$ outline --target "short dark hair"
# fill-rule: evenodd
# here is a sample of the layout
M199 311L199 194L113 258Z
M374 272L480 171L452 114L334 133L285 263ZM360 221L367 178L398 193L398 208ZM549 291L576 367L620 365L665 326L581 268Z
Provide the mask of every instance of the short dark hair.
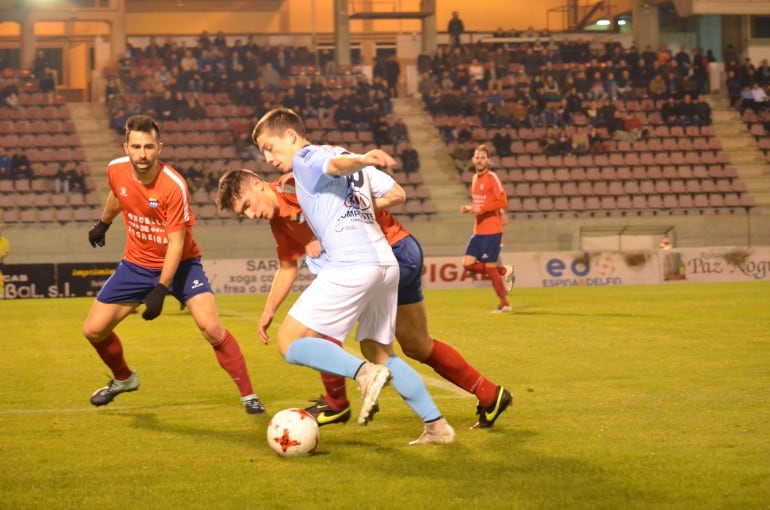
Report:
M272 131L282 133L288 129L293 129L300 136L306 138L306 130L304 122L300 116L295 112L288 108L279 107L272 110L262 116L255 126L252 132L252 140L256 145L258 137L267 131Z
M233 209L234 201L241 197L241 190L246 182L251 179L255 178L261 181L263 180L260 175L253 171L246 169L237 169L228 171L220 177L218 184L216 202L217 207L220 212L228 211L235 213Z
M137 131L147 133L154 133L158 140L160 137L160 129L158 124L152 117L145 115L135 115L127 118L125 125L125 130L126 142L128 139L130 132Z

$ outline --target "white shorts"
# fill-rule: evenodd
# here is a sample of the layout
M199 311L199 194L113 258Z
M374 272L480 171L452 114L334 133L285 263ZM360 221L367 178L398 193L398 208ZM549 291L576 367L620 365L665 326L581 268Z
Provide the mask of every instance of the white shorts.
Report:
M301 295L289 311L289 315L307 327L321 334L344 341L358 321L356 340L370 339L385 345L390 345L394 342L399 274L399 266L364 266L353 269L323 269L316 278Z

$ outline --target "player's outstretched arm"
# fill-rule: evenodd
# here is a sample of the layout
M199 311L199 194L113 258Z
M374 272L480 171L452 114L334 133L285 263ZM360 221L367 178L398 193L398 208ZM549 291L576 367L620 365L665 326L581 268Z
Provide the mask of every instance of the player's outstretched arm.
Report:
M340 176L350 175L359 171L368 166L373 166L379 168L391 168L396 166L396 160L386 152L380 149L374 149L364 154L346 154L334 157L329 160L328 169L329 174Z
M363 160L364 166L373 166L380 169L387 168L394 168L397 164L396 160L386 152L380 149L373 149L363 155Z
M393 187L386 193L383 196L374 198L375 206L377 210L385 209L405 203L406 199L406 194L404 188L397 183L394 183Z

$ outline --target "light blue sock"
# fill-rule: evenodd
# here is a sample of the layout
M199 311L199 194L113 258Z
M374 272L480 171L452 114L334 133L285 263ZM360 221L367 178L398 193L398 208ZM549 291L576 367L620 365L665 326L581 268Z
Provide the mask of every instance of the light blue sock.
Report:
M363 361L349 353L336 344L320 338L306 337L294 341L287 350L285 358L287 362L312 368L319 371L339 375L350 378L354 378Z
M405 401L410 408L425 422L433 421L441 417L441 414L429 393L420 375L404 361L400 358L394 355L389 358L385 364L390 370L392 375L392 385Z

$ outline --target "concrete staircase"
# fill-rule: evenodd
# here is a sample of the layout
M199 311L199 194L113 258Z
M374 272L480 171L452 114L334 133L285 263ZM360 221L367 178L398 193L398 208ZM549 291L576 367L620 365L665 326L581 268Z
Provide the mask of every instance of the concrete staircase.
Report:
M89 172L97 191L107 193L108 189L105 172L107 164L113 159L124 154L121 146L122 140L114 131L108 128L109 121L104 105L100 103L72 102L67 104L70 114L84 151Z
M426 185L430 191L430 200L436 205L437 215L441 221L421 221L407 222L407 227L421 242L426 256L438 256L455 255L460 258L473 227L473 216L458 213L460 206L470 201L467 189L461 180L443 141L440 137L430 114L424 110L422 100L404 95L398 98L393 99L395 115L403 120L407 126L412 143L419 153L420 159L420 172Z
M749 128L741 118L739 112L729 106L727 99L721 96L711 96L710 101L712 106L713 128L716 136L722 144L724 150L730 157L731 165L735 167L739 177L757 204L758 209L763 213L770 213L770 167L754 138L749 132Z
M430 199L436 206L439 215L446 219L455 216L460 216L459 206L470 201L466 187L462 182L447 151L446 146L440 137L437 130L434 126L432 117L424 108L421 100L415 97L403 96L393 99L395 117L401 118L407 125L412 144L417 149L420 159L420 172L430 190Z

